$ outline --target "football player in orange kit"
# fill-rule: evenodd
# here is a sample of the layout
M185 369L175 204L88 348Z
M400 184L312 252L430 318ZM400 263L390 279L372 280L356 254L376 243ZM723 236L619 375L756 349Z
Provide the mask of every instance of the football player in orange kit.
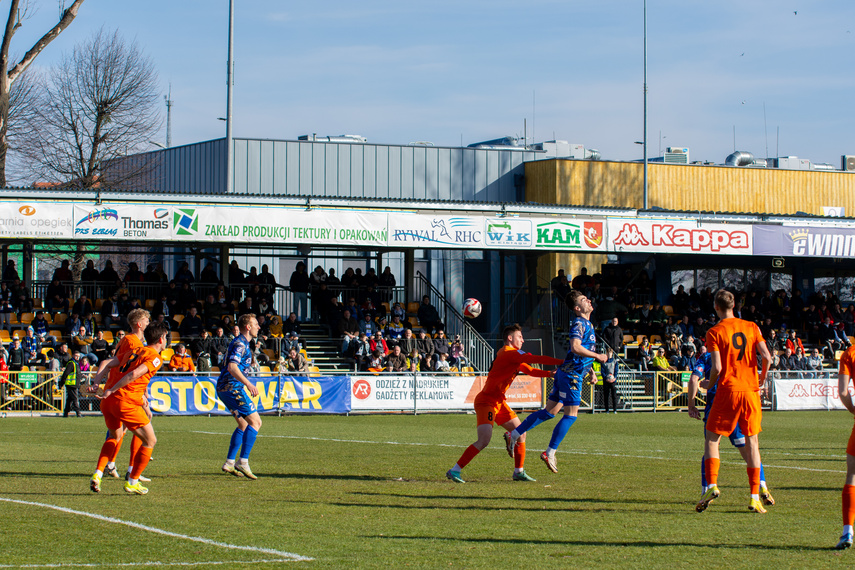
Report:
M853 541L853 524L855 524L855 427L853 427L846 450L847 472L842 494L843 533L835 549L840 550L849 548ZM849 347L840 359L838 379L838 388L840 401L850 413L855 414L855 406L849 388L850 381L855 377L855 347Z
M105 375L108 375L104 388L112 388L123 376L118 367L126 355L136 349L143 346L144 331L150 322L150 315L148 311L142 308L131 310L126 319L131 327L131 333L124 336L119 343L114 356L101 362L96 375L93 380L93 385L98 386ZM122 445L124 433L123 426L118 433L118 444L104 471L106 475L116 478L120 477L114 464ZM125 476L126 481L133 467L132 462L142 443L138 437L134 436L131 443L129 466ZM151 420L151 415L147 399L143 404L145 411ZM111 436L108 431L107 438ZM144 482L149 479L143 478Z
M695 509L702 512L720 493L717 484L719 465L719 443L722 435L728 436L738 425L745 436L746 461L751 495L749 510L765 514L759 495L761 462L758 444L762 413L759 390L766 377L771 361L769 350L756 324L733 317L734 295L722 288L715 295L715 310L721 321L708 331L705 341L707 349L711 356L710 384L717 383L716 396L708 415L705 436L705 469L709 485ZM757 352L762 359L762 370L758 379Z
M503 331L504 345L499 351L491 367L481 392L476 396L474 404L477 420L477 441L469 446L457 462L446 474L447 478L458 483L464 483L460 472L491 440L494 422L509 432L522 423L507 403L505 393L520 371L531 376L542 377L552 377L553 372L533 368L528 364L557 365L563 363L561 359L530 354L520 350L524 342L521 327L517 324L506 326ZM515 467L513 477L514 481L535 481L524 472L525 440L524 434L513 449Z
M165 325L154 324L147 327L145 331L145 339L148 346L136 348L125 356L119 369L123 375L117 383L104 391L103 395L97 395L102 401L101 408L110 436L102 447L95 473L90 482L90 489L94 492L100 492L100 480L107 462L113 454L118 443L118 435L123 426L140 438L142 445L133 458L133 469L124 487L125 492L136 494L146 494L148 489L140 485L139 480L142 473L149 462L156 439L149 417L142 405L149 382L162 365L160 351L165 348L169 331Z

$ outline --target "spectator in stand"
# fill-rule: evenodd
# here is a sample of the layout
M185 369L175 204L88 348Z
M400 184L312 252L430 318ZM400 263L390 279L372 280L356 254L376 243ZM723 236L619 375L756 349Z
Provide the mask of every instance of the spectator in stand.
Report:
M101 284L102 288L108 289L114 286L119 280L119 276L113 267L113 262L109 259L105 261L104 268L99 274L98 281ZM106 296L113 292L112 290L104 290L102 294Z
M183 262L176 273L174 280L178 283L193 283L195 279L188 262Z
M295 348L291 348L288 353L288 359L286 359L286 364L289 371L300 373L309 373L309 365L307 360L304 355Z
M327 275L322 266L318 265L312 272L309 276L311 289L313 291L319 288L320 284L325 282L327 278Z
M76 333L72 333L71 338L74 351L79 352L89 360L90 364L95 365L98 363L98 358L92 351L91 346L94 340L93 336L89 334L84 326L80 326Z
M338 323L341 319L343 314L344 306L339 303L337 297L330 298L330 305L327 309L326 315L327 317L327 323L329 326L332 334L334 334Z
M76 333L82 325L82 321L77 313L73 313L65 320L65 336L69 337Z
M414 351L418 351L418 342L410 329L404 329L403 335L398 342L401 347L404 354L409 355Z
M439 372L449 372L451 369L451 365L447 357L448 355L444 353L439 353L434 361L433 370Z
M9 259L6 266L3 271L2 280L6 282L14 282L20 280L19 275L16 269L14 260Z
M258 301L256 307L259 315L271 315L275 314L275 311L270 304L267 298L263 294Z
M261 268L261 272L258 277L258 282L263 286L267 286L270 291L274 289L277 284L274 276L270 273L269 268L267 264L263 264Z
M394 318L396 316L403 322L406 318L406 312L401 303L395 302L390 311L390 318Z
M456 366L459 370L463 370L464 367L469 365L468 361L465 355L464 349L459 335L456 335L449 349L449 360L452 366Z
M795 369L802 371L809 371L810 369L807 358L805 352L803 348L797 348L794 357L794 361L797 368Z
M14 300L12 291L8 287L6 283L3 281L0 285L0 327L4 327L9 332L11 332L11 315L14 309Z
M100 308L100 312L104 328L108 330L114 326L120 326L122 321L122 317L118 300L118 297L115 292L103 302Z
M619 319L615 316L605 328L603 329L602 336L606 346L612 348L613 351L621 354L623 345L623 331L619 325Z
M559 269L556 276L551 280L550 285L553 296L561 303L563 304L566 296L570 289L570 285L563 269Z
M430 334L444 330L444 325L441 320L437 309L430 302L430 297L424 294L421 304L418 309L417 316L420 326L426 330Z
M807 339L815 338L819 339L819 330L823 320L820 316L819 312L814 304L812 302L806 311L805 310L804 317L805 328L807 335Z
M588 274L588 269L585 267L581 267L580 274L573 278L571 285L572 289L584 292L593 285L591 277L590 278Z
M360 333L364 333L367 337L371 337L377 329L377 325L372 319L371 313L364 313L362 320L360 320L358 324Z
M271 317L269 328L270 335L275 338L282 338L284 337L282 320L280 316L274 313Z
M179 333L182 338L188 338L192 339L200 336L205 328L203 321L197 314L197 310L195 306L191 306L187 314L186 314L179 327Z
M855 335L855 305L849 304L846 310L842 315L841 319L844 324L844 329L847 336Z
M191 306L196 304L197 300L195 292L187 281L180 285L178 296L177 310L182 311L187 311Z
M212 293L217 302L226 304L230 305L232 301L232 297L226 289L223 281L219 281L216 286L212 291Z
M810 356L807 357L807 370L817 371L821 371L823 368L823 359L818 348L812 348Z
M81 320L81 324L86 330L88 334L94 338L97 328L96 322L91 312L86 312Z
M326 283L331 286L336 286L341 285L341 281L336 275L334 268L329 268L327 272Z
M650 365L650 369L654 371L674 371L677 369L671 365L666 357L666 352L664 348L660 347L657 351L655 356L651 361Z
M793 351L788 348L785 351L784 355L781 356L779 362L779 369L783 371L795 371L799 370Z
M804 354L804 347L802 342L800 338L798 338L796 330L792 327L788 332L785 344L786 348L788 348L797 353L799 348Z
M55 270L52 277L52 280L56 280L62 282L70 282L74 281L73 274L69 266L69 260L62 260L60 267Z
M73 358L71 352L69 351L67 343L62 342L59 346L55 357L59 360L60 367L64 368L67 364Z
M385 358L383 353L379 349L373 351L369 360L367 370L370 372L383 372L385 365Z
M379 351L383 357L389 353L389 348L387 344L380 331L376 331L374 336L369 342L372 354Z
M838 350L842 350L844 344L840 339L834 326L832 325L830 317L825 317L822 323L819 327L819 342L828 356L829 359L833 359L836 351Z
M356 319L352 317L350 311L345 309L341 319L338 324L337 329L342 341L341 348L341 355L350 355L350 345L352 341L358 338L359 332L359 327Z
M774 354L778 351L783 349L784 346L779 338L778 338L776 329L772 328L764 335L765 341L769 350L770 354Z
M665 337L669 338L673 336L677 336L678 337L682 335L682 332L679 325L673 316L667 318L667 323L664 330Z
M307 273L305 264L302 261L297 263L295 270L292 274L290 279L289 284L293 297L293 305L300 320L304 321L309 320L308 307L309 278Z
M372 290L372 286L368 286L367 290L360 306L360 315L369 315L373 319L380 313L374 303L374 299L378 295Z
M695 320L693 327L694 328L693 335L696 339L701 339L702 343L704 338L705 340L706 334L710 327L707 323L703 316L698 315Z
M144 282L144 274L140 270L136 262L130 262L128 265L128 269L123 279L126 283L131 284L136 284Z
M222 323L221 318L224 314L223 310L224 306L216 300L213 294L209 294L206 298L202 311L203 321L206 327L210 329Z
M287 320L283 323L282 327L282 331L284 335L288 336L291 332L295 332L299 335L303 334L302 333L301 325L297 319L296 313L292 312L289 315Z
M245 314L250 314L255 313L256 309L254 299L250 296L246 296L244 300L239 303L237 313L238 317Z
M54 347L56 343L56 337L49 334L49 324L46 319L43 311L37 311L31 325L34 330L35 335L39 340L43 346Z
M190 349L193 357L198 360L202 358L207 358L211 365L220 366L222 353L217 350L216 340L211 338L207 330L203 330L199 336L190 342Z
M44 361L43 356L41 353L41 342L35 335L33 327L29 326L26 331L25 335L22 342L22 347L25 352L25 358L27 362L27 365L33 365L42 364Z
M359 283L353 268L347 268L341 279L341 285L348 288L358 288Z
M396 284L395 276L393 275L389 266L386 266L379 277L377 286L381 302L388 302L392 297L392 291Z
M115 333L113 342L110 345L108 349L110 356L115 356L118 347L121 341L124 337L126 335L125 331L120 329ZM59 349L62 347L58 347L58 351Z
M34 307L33 301L26 286L20 281L16 281L13 289L16 300L15 303L15 310L19 315L26 312L32 312Z
M100 363L110 357L109 350L109 343L105 340L103 330L98 330L96 336L91 345L91 349L97 358Z
M694 326L690 322L688 315L683 315L680 324L679 322L680 336L684 339L690 336L695 336L694 331Z
M697 364L697 360L695 357L696 350L694 344L686 345L677 367L680 371L687 371L691 372Z
M196 367L190 355L186 351L186 346L182 343L177 343L175 349L175 350L167 366L169 371L180 372L196 372Z
M7 362L9 371L21 371L26 364L27 360L27 354L23 348L20 340L16 333L8 349L8 357Z
M154 269L147 272L145 276L146 283L157 284L164 284L168 282L168 278L166 274L162 264L158 263L159 264L154 265Z
M643 334L649 335L651 328L651 321L653 314L652 308L649 301L645 301L641 307L637 308L628 315L627 322L631 329Z
M440 330L436 335L433 340L434 344L434 354L438 356L439 355L445 353L447 358L450 349L450 345L444 331Z
M220 277L218 273L215 269L213 263L207 263L201 273L199 278L200 282L206 284L211 283L215 284L220 282Z
M616 317L627 314L628 310L627 307L616 300L618 288L613 286L607 296L599 303L594 311L594 315L593 322L598 322L601 330L608 326L611 321Z
M348 310L354 318L358 321L362 319L362 313L361 309L357 303L356 298L350 295L347 302L344 307L344 309Z
M385 367L388 371L397 372L402 372L407 370L407 356L403 353L400 345L396 345L392 348L392 352L386 357Z
M420 354L425 358L434 356L435 349L433 339L427 336L426 332L422 329L419 329L417 334L418 338L418 347Z
M689 295L685 291L684 286L680 285L677 290L672 296L671 303L670 303L676 313L680 314L684 314L688 311L689 305Z
M226 353L229 343L228 337L224 334L224 328L218 325L214 330L214 334L211 338L203 334L204 339L210 342L209 349L208 351L212 358L212 362L217 363L221 362L223 355Z
M355 343L355 348L353 352L354 358L356 361L358 371L366 371L367 369L368 361L371 355L371 349L369 339L370 337L363 333L361 333Z
M244 281L244 272L239 266L237 260L232 260L229 266L228 272L229 274L229 281L231 285L241 285Z
M397 344L403 337L405 330L409 330L404 325L397 317L393 317L392 322L384 329L384 336L393 343Z
M601 389L605 413L609 414L609 405L611 400L612 413L617 413L618 398L616 388L616 378L618 363L614 353L608 346L606 349L607 361L601 364L601 370L602 382Z
M361 286L367 288L375 289L379 283L379 278L376 273L375 269L373 267L369 267L361 281Z
M646 371L650 370L653 356L653 351L647 336L641 338L638 351L638 356L640 363L640 368L642 371Z

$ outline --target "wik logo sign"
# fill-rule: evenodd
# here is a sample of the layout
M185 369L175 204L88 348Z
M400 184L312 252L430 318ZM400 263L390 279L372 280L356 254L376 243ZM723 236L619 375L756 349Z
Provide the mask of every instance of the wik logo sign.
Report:
M532 246L532 222L529 220L522 220L506 218L501 218L497 219L489 219L485 220L485 245L489 246L500 247L529 248Z

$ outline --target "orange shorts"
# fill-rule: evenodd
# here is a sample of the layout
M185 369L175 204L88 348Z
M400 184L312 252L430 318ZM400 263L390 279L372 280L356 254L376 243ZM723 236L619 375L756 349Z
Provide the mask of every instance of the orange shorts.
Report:
M758 434L761 430L762 409L758 392L745 391L725 393L717 393L706 422L706 430L721 435L730 435L738 425L746 437Z
M502 425L517 417L514 411L508 405L506 401L497 402L475 403L474 408L476 413L477 425L491 424L495 422L497 425Z
M848 441L847 449L846 451L848 455L855 457L855 426L853 426L852 432Z
M134 430L149 424L150 420L143 407L139 404L115 397L111 396L101 402L101 410L107 426L109 430L116 430L123 424L129 429Z

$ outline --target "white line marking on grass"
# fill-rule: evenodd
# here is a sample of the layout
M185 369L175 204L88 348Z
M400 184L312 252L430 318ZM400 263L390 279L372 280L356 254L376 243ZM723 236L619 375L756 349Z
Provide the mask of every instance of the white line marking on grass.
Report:
M173 566L182 567L217 565L251 564L272 563L286 563L295 562L298 560L277 558L278 559L266 559L242 561L243 560L219 561L191 562L161 562L157 561L120 563L116 562L107 564L85 563L63 563L14 565L0 564L0 568L71 568L134 567L154 566L157 567L169 567Z
M435 443L380 441L357 440L281 435L259 435L258 437L332 442L337 443L380 444L410 446L423 446L456 448L460 449L468 447L464 445ZM696 460L691 459L657 456L636 455L613 453L566 450L560 450L556 453L575 455L611 457L617 458L691 462ZM842 474L847 472L843 470L819 469L794 466L770 465L764 463L764 466L779 469L784 469ZM192 431L191 433L228 436L232 433L225 433L201 431ZM488 448L493 451L505 452L504 447L497 446ZM739 462L721 461L724 463L737 465L745 462Z
M224 548L238 550L255 552L277 556L297 561L312 561L312 558L304 557L293 553L258 547L234 545L200 537L185 535L115 518L43 503L24 501L0 497L0 501L22 505L42 507L66 513L89 517L101 521L116 524L121 524L133 528L162 535Z

